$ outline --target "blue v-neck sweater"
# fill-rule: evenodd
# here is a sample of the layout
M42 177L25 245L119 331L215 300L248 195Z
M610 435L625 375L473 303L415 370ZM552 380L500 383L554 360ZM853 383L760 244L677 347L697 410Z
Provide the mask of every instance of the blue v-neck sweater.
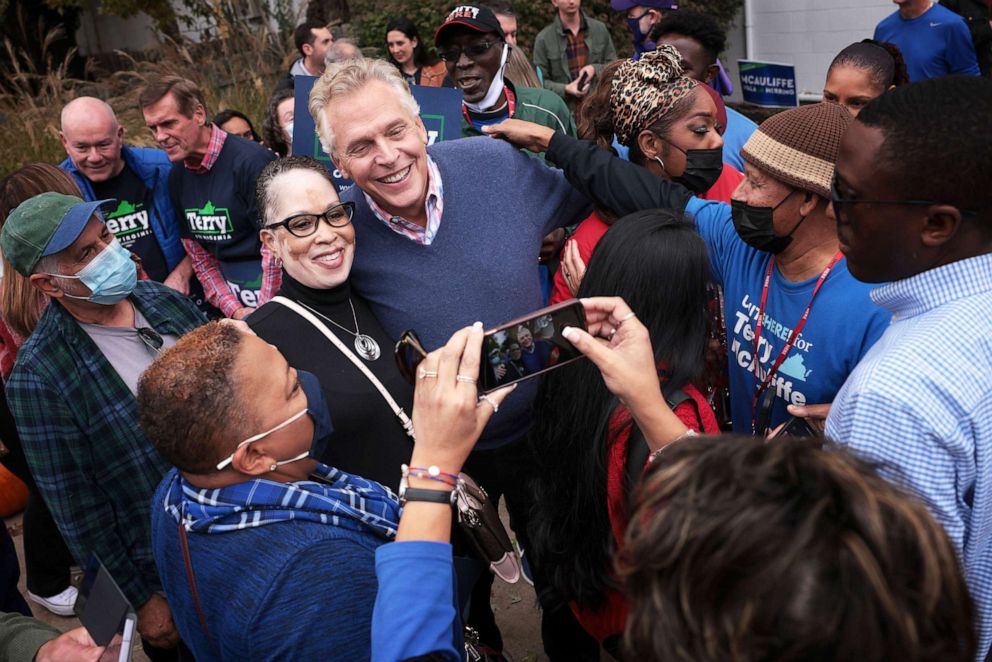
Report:
M407 329L415 329L429 351L444 345L456 330L480 320L488 329L542 307L537 260L542 238L555 228L580 222L590 212L590 203L567 183L562 174L504 142L484 136L436 143L427 152L438 166L443 184L443 213L439 229L431 245L423 246L395 232L376 217L359 188L353 187L342 194L342 199L355 202L356 252L350 279L355 289L367 300L388 334L395 339ZM520 439L530 426L530 406L536 391L536 379L522 382L490 421L476 448L494 448Z

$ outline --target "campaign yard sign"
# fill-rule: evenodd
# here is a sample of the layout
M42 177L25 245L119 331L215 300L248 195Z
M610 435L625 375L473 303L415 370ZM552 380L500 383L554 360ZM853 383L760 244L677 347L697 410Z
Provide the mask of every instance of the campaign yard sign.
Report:
M764 107L793 107L798 106L798 97L796 85L795 65L781 63L761 62L746 60L738 60L740 81L743 100L747 103Z
M411 86L411 90L421 109L421 118L427 131L428 145L441 141L461 138L461 115L462 91L450 88L436 88L420 86ZM352 184L350 180L343 178L323 149L316 131L313 119L308 110L308 100L310 92L317 78L306 76L296 76L295 84L293 154L308 155L325 164L330 171L338 187L342 190Z

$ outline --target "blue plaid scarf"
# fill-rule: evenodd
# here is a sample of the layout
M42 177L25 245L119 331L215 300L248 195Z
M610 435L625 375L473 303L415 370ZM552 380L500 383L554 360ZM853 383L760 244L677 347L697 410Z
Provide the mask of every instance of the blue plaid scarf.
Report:
M163 506L176 522L183 521L188 532L221 533L293 520L310 521L371 533L388 540L395 537L401 511L397 497L390 490L375 482L352 475L318 462L311 475L319 480L280 483L264 479L257 479L217 489L199 489L187 482L177 470L173 470Z

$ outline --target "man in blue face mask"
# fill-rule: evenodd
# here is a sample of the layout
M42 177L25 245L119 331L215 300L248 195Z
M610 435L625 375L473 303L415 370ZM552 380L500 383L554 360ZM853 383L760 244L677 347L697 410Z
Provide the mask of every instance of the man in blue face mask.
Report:
M137 280L137 265L102 221L98 208L107 201L85 202L78 197L45 192L22 203L9 216L0 235L0 247L11 266L51 300L31 337L24 343L7 385L7 394L30 469L75 559L82 565L94 552L104 563L138 613L138 629L151 659L174 659L179 638L161 589L151 552L149 499L168 467L138 426L135 398L139 376L163 348L205 320L189 299L159 283Z
M616 11L626 12L628 25L632 35L634 50L634 59L639 59L642 53L656 49L656 44L648 38L653 27L661 21L667 11L674 11L679 9L677 0L611 0L611 6Z

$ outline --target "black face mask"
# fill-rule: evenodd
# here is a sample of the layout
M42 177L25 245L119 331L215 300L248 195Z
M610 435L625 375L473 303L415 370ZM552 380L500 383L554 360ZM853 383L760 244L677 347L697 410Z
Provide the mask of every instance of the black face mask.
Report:
M672 147L683 153L686 157L686 163L683 175L672 177L672 181L682 184L696 194L702 194L709 190L721 176L723 168L722 153L722 148L684 150L676 145L666 140ZM653 158L667 171L665 164L660 157L657 156Z
M682 175L673 178L674 181L682 184L697 194L706 193L716 182L723 172L722 148L714 148L710 149L691 149L684 152L686 156L686 166Z
M743 241L757 250L774 254L779 254L792 242L792 236L805 219L804 215L786 236L779 236L774 233L773 212L797 191L793 190L774 207L762 207L752 206L740 201L735 200L731 201L733 223L738 234Z

